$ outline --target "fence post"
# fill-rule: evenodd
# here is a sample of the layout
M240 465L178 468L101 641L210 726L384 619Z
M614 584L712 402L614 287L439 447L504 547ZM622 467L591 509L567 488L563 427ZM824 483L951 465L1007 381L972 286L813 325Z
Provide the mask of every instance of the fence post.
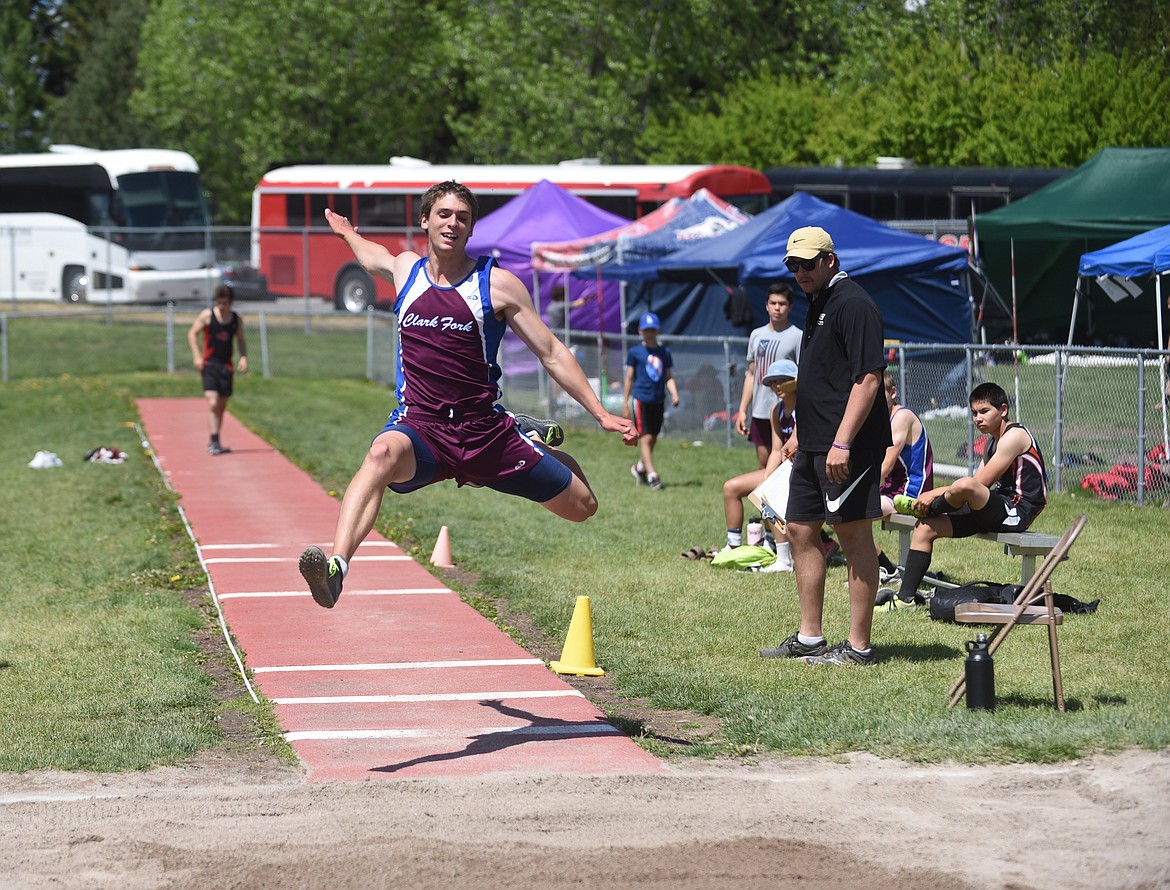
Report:
M2 367L3 382L7 383L9 379L8 350L8 315L0 313L0 356Z
M1137 502L1139 506L1144 505L1144 496L1145 492L1144 479L1146 460L1145 402L1145 362L1146 354L1144 350L1138 353L1138 418L1137 489Z
M166 333L167 355L167 373L173 375L175 372L175 351L174 328L174 305L173 301L168 301L166 305Z
M262 375L266 380L270 377L268 345L267 340L266 314L262 309L259 313L259 322L261 347Z
M366 343L367 358L366 365L366 371L367 381L374 381L374 351L375 347L374 336L374 306L371 304L367 306Z
M1054 481L1054 489L1058 492L1063 492L1063 378L1064 368L1063 351L1061 347L1057 346L1054 351L1054 379L1055 389L1053 445Z
M303 228L301 233L302 239L302 260L303 272L304 332L307 336L311 332L310 319L310 294L309 275L310 271L309 264L309 228Z
M725 414L726 448L732 448L733 416L732 400L733 401L731 352L730 354L731 340L725 336L723 340L725 376L726 380Z

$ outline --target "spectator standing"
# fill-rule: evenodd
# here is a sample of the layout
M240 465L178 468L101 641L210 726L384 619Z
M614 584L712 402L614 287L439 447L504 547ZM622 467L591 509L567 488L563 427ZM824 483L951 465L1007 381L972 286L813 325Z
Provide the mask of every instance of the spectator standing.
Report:
M655 313L647 312L640 319L639 330L643 342L630 347L627 357L623 397L623 414L630 419L632 409L639 438L640 458L630 471L639 484L644 484L655 490L662 487L661 479L653 464L653 451L662 428L665 411L665 401L668 393L673 407L679 406L679 394L672 372L672 358L669 349L657 341L661 322Z
M892 442L889 415L882 393L882 375L886 367L882 317L872 297L843 271L830 234L818 227L803 227L790 234L784 261L810 302L801 350L795 432L782 447L781 460L793 459L786 528L792 548L800 605L800 629L778 646L759 651L766 658L800 658L809 665L876 665L870 638L879 569L871 526L881 516L880 489L882 460ZM850 608L850 634L840 643L829 648L822 631L826 565L819 532L824 521L833 526L847 561Z
M747 365L736 422L737 431L755 444L759 469L766 465L772 447L771 412L777 400L771 389L763 384L762 377L773 362L785 358L799 363L802 331L789 323L792 298L791 288L784 282L774 282L768 289L766 304L769 322L751 332L746 355Z

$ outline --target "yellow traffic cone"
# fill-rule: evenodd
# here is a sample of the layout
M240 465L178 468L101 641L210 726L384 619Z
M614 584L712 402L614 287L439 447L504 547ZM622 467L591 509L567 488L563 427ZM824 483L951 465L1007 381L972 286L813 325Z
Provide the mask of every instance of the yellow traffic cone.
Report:
M550 662L551 669L558 674L570 674L580 676L603 676L605 672L596 665L592 632L590 601L588 596L578 596L560 661Z
M444 525L441 528L431 556L431 561L434 566L441 568L454 568L451 553L448 526Z

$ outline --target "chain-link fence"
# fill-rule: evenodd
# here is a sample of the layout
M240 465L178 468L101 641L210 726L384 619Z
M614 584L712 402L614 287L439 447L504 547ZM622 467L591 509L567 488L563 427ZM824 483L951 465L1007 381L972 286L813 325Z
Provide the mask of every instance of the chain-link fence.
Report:
M0 313L0 370L3 381L41 377L146 371L172 373L193 363L187 334L201 307L168 305L161 307L65 307L33 312ZM397 336L394 316L372 310L362 315L323 310L316 302L306 307L291 306L258 308L236 306L243 318L250 370L263 376L298 377L328 376L362 378L388 385L394 381Z
M1012 400L1012 416L1031 429L1047 461L1051 488L1056 491L1090 490L1103 497L1141 503L1170 497L1168 481L1167 351L1070 347L1016 347L967 344L891 344L888 367L898 382L899 400L922 417L934 449L937 473L944 477L971 473L980 461L983 444L971 421L966 397L974 386L987 380L999 384ZM34 377L141 371L170 371L191 366L186 333L200 306L68 308L37 312L0 313L0 354L4 381ZM243 307L252 373L285 377L337 376L371 380L390 387L394 381L397 346L394 316L376 310L360 315L332 311L320 301L289 301L267 308ZM733 429L747 366L745 337L661 337L671 351L681 405L667 410L663 436L731 448L751 448ZM593 420L558 388L514 333L508 332L500 349L505 402L512 409L553 417L568 426L591 426ZM640 338L572 331L568 343L607 409L620 414L627 350Z

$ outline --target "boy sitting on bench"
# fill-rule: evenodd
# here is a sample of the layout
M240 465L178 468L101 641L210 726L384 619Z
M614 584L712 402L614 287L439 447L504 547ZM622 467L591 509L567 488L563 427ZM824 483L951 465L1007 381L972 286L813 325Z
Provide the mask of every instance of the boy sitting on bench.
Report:
M980 432L992 437L975 476L961 478L948 486L935 488L914 499L901 494L893 499L896 512L919 517L914 529L898 596L903 602L924 602L917 589L929 568L935 539L942 537L953 538L969 537L979 533L1024 532L1046 506L1047 500L1045 463L1035 439L1023 425L1009 420L1010 405L1006 392L995 383L984 383L974 388L969 399L974 423Z

